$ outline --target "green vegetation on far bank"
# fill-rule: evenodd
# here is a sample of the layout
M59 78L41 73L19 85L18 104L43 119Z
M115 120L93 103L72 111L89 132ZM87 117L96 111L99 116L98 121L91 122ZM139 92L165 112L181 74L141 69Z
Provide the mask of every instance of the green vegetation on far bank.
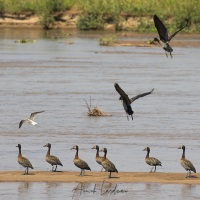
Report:
M169 32L173 32L185 24L186 20L190 20L190 27L183 30L184 32L191 33L200 33L200 0L16 0L0 0L0 12L2 17L6 13L14 14L26 12L30 12L39 16L42 26L47 29L55 20L55 12L62 12L70 9L75 6L80 12L76 25L78 29L85 30L89 30L104 29L106 25L112 24L116 30L126 30L142 32L154 32L155 29L152 18L153 14L157 14L164 22L169 29Z
M29 15L34 14L38 16L40 20L40 22L44 29L46 29L50 28L51 24L56 21L54 14L57 12L62 12L66 10L68 10L74 5L76 0L0 0L0 13L3 18L5 14L13 14L17 15L25 13L29 13Z

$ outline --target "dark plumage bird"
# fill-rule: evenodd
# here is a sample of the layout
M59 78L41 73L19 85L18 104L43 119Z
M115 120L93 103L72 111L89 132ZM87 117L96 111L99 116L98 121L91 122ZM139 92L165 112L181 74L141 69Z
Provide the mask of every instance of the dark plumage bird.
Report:
M48 143L43 147L48 147L48 150L46 156L46 161L50 164L52 165L52 173L54 171L55 172L57 168L57 165L63 166L61 162L56 156L50 155L51 145L52 144ZM54 165L56 165L55 169L54 170Z
M129 98L128 96L122 89L117 82L116 84L115 82L114 86L116 90L120 95L119 101L120 100L121 100L125 111L127 113L127 118L129 121L129 117L128 116L131 115L133 121L133 116L132 116L134 112L133 111L131 105L131 103L140 98L141 97L143 97L150 94L155 90L153 89L149 92L148 92L141 94L138 95L130 99Z
M21 149L21 145L19 143L16 147L20 148L19 149L18 158L18 163L24 167L26 168L25 171L24 175L27 175L28 174L28 170L29 168L34 169L32 165L28 159L24 157L22 157Z
M104 148L100 151L104 152L104 156L102 161L102 165L105 170L109 172L108 178L111 178L111 173L114 172L118 173L118 171L115 166L111 161L106 158L107 153L107 149L105 148Z
M181 146L177 149L182 149L183 151L182 156L180 162L183 167L187 172L188 170L186 178L190 178L191 176L191 172L192 170L195 174L196 173L196 169L195 168L191 162L185 158L185 146L183 145Z
M160 19L156 16L158 15L154 15L153 17L154 23L159 35L160 41L158 38L154 38L154 41L158 42L163 48L165 51L167 58L168 56L167 52L169 52L172 59L172 52L173 50L169 44L170 40L179 32L184 28L187 26L189 21L188 20L185 26L181 28L170 36L168 36L168 32L167 29Z
M153 167L150 172L152 172L153 168L155 167L154 173L155 171L156 173L156 166L162 166L161 162L157 159L153 157L149 157L150 149L151 148L147 147L142 151L147 151L147 156L146 154L145 160L148 165L153 166Z
M36 114L44 112L45 111L39 111L41 112L37 112L31 113L30 117L26 119L20 121L19 126L20 129L22 125L22 124L26 122L27 122L33 125L37 125L37 121L36 123L34 120Z
M72 147L71 150L74 149L76 150L75 158L74 159L74 163L77 167L81 169L81 172L79 176L84 176L84 171L86 170L90 170L91 172L91 170L87 163L79 158L78 155L78 153L79 149L77 145L76 145Z
M102 165L102 159L103 161L104 157L99 156L99 147L100 146L96 145L91 149L96 149L97 150L96 153L96 162L100 165ZM102 169L103 169L103 168L102 167ZM102 170L101 169L101 171L102 171Z

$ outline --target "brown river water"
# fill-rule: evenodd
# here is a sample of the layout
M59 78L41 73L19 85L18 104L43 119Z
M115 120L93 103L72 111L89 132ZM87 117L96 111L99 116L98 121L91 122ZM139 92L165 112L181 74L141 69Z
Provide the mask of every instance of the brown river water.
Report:
M95 160L95 152L92 147L97 144L108 149L108 158L114 163L119 171L147 172L151 168L143 161L147 152L141 151L148 145L151 149L150 155L159 159L163 166L158 168L158 172L185 172L179 162L182 152L178 147L183 144L186 146L186 156L194 165L199 172L200 167L199 153L200 135L199 125L200 117L200 67L199 63L200 47L174 47L173 58L166 58L164 51L159 47L141 47L99 46L98 36L89 32L79 33L75 32L68 38L60 37L66 32L62 31L45 32L38 30L22 30L2 29L0 33L0 119L1 123L0 140L0 170L24 170L17 162L18 150L16 146L19 142L22 146L22 154L30 160L35 170L50 170L51 166L45 161L45 157L47 149L43 147L46 143L52 143L52 154L60 158L63 164L62 169L59 165L58 169L66 171L80 171L73 165L73 159L75 152L69 149L74 145L78 145L80 150L79 156L89 164L92 170L97 171L101 169ZM62 199L66 198L85 199L119 199L123 198L130 199L170 199L198 199L200 195L200 185L174 185L146 183L139 183L135 184L121 183L116 186L128 192L116 194L109 193L102 195L100 189L94 194L90 192L77 193L72 191L79 183L0 183L0 199L8 199ZM135 101L132 105L135 119L128 121L114 86L115 81L132 97L138 94L149 91L154 88L154 93ZM87 108L83 99L89 100L91 95L93 105L112 115L107 117L87 117ZM37 127L25 123L19 130L19 121L27 117L33 112L42 110L46 112L36 115ZM13 41L23 38L37 39L35 43L20 44ZM93 189L95 183L85 185L89 191ZM132 40L137 40L139 36L125 39ZM186 38L194 42L200 39ZM151 39L142 35L142 39L146 40ZM110 188L115 187L114 183Z

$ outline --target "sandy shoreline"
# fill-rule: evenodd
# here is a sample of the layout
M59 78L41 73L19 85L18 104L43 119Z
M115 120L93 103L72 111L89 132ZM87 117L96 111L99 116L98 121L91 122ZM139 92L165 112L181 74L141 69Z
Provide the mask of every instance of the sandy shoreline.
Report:
M66 183L75 182L87 183L90 182L101 182L105 180L107 181L105 182L118 183L136 183L140 182L142 183L151 182L155 183L176 184L200 184L200 175L199 173L195 174L195 178L184 178L186 177L186 173L164 173L156 172L158 173L138 172L121 172L117 174L113 172L113 178L109 179L107 179L107 174L109 173L103 172L85 172L85 176L83 177L78 176L80 172L58 172L36 171L30 171L30 175L23 175L23 171L3 171L1 172L0 173L0 182L68 182Z

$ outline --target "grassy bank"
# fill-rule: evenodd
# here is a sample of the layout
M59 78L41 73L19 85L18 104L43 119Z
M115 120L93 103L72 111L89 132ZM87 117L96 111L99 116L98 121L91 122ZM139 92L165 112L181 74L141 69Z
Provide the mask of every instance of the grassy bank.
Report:
M6 13L14 14L28 12L38 15L40 17L40 21L44 28L47 28L56 20L55 13L62 12L70 9L73 7L77 7L80 12L76 25L78 29L84 30L97 29L104 29L107 24L112 24L116 30L126 30L144 32L154 32L155 30L152 19L153 14L157 14L165 23L169 27L169 31L172 32L185 24L185 20L189 19L191 22L190 28L184 29L183 32L194 33L200 33L200 5L199 0L16 0L0 0L0 11L2 16Z

